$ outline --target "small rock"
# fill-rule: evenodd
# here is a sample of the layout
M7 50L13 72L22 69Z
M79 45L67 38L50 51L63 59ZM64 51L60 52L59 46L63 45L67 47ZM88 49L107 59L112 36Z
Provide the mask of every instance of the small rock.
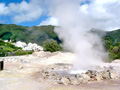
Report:
M99 81L103 79L102 74L103 73L98 72L96 76L95 75L95 80Z
M55 84L62 84L62 80L61 82L62 76L58 76L60 75L56 76L55 82L57 83Z
M109 72L105 71L103 71L102 74L103 79L110 79L110 75Z
M79 74L75 74L75 76L77 79L81 77L81 75Z
M83 78L81 76L79 79L78 77L79 83L83 83Z
M73 78L70 79L71 85L79 85L80 83L79 79Z
M91 76L92 70L89 70L85 73L90 76Z
M115 73L111 73L110 76L111 79L117 79L118 77L119 76Z
M42 75L44 79L48 79L46 78L50 75L47 75L50 73L46 70L42 70L41 73L42 71Z
M44 68L40 71L43 73L47 72L49 71L45 68Z
M21 65L20 64L19 69L23 69L23 65Z
M81 74L81 75L83 78L83 83L85 83L89 81L90 81L91 78L89 78L91 77L86 74Z
M62 77L61 81L62 83L62 84L66 85L70 85L70 80L68 78Z
M56 80L56 77L55 76L51 76L47 75L46 78L46 79L51 80Z
M50 71L49 74L51 76L57 76L58 74L58 73L54 71Z
M95 70L88 70L86 73L88 76L93 77L97 75L97 71Z
M113 61L111 62L113 63L120 63L120 60L118 59Z
M117 72L113 71L110 71L110 78L113 79L117 79L118 77L118 76Z
M46 75L45 73L42 73L43 78L46 79L48 79L46 78L50 75Z
M62 78L62 76L58 76L60 75L56 76L56 80L61 80Z

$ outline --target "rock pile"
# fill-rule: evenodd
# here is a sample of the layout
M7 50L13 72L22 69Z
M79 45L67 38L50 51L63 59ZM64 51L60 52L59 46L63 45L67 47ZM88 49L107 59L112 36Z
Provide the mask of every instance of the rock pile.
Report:
M70 75L70 74L66 76L65 74L64 76L58 75L60 74L55 71L49 70L45 71L47 70L43 70L42 75L43 73L43 78L49 81L50 81L55 84L59 84L70 85L79 85L83 83L86 83L92 81L97 81L109 79L118 79L119 77L116 71L115 73L115 70L109 70L111 69L107 70L99 71L93 70L89 70L85 73L78 74L72 75Z

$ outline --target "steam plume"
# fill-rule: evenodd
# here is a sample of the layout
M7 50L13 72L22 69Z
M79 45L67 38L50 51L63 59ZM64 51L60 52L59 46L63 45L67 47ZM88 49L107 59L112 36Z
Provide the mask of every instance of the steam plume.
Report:
M59 0L52 0L52 2L50 4L50 16L58 18L59 23L60 27L56 27L55 30L55 31L64 42L64 45L69 48L70 48L70 50L74 52L76 56L74 64L74 68L77 69L82 69L86 67L87 66L95 65L96 63L100 63L102 62L104 57L106 57L107 54L105 52L103 46L103 44L100 37L96 34L90 33L89 30L91 30L93 28L99 28L103 25L98 23L100 22L96 22L90 18L88 16L86 13L82 13L83 11L82 6L80 7L81 0L67 0L63 1Z

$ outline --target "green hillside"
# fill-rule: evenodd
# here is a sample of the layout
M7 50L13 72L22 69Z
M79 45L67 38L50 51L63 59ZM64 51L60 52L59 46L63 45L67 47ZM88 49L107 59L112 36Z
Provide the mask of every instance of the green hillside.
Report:
M120 29L117 30L111 31L109 31L107 32L105 37L109 39L114 47L118 42L119 44L120 40Z
M18 40L23 41L27 43L29 42L36 43L40 45L47 39L53 39L57 41L58 43L62 42L58 39L58 35L57 37L56 33L54 33L54 26L48 25L50 26L40 26L26 27L13 24L6 25L4 24L0 24L0 38L3 40L7 40L18 41L20 41Z

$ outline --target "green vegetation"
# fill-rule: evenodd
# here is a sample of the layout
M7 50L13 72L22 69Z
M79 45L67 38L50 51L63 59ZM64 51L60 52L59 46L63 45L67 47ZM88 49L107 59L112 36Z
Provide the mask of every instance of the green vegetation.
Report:
M32 54L34 52L32 51L27 51L19 50L14 54L17 55L23 55Z
M16 47L13 45L7 42L5 42L1 40L0 41L0 48L4 50L6 49L7 52L11 52L15 51L22 48L19 47Z
M12 42L21 41L28 43L30 42L35 43L39 44L37 45L42 45L44 41L48 39L52 39L56 41L60 44L61 42L58 37L56 33L54 31L54 26L49 25L47 26L38 26L26 27L13 24L5 25L7 24L0 24L0 47L3 49L1 49L2 51L0 52L5 52L5 43L6 45L6 52L14 52L22 48L18 48L13 45L12 44L3 42L2 40L11 40ZM19 52L20 55L29 54L31 53L31 51L21 51L23 50L16 52L15 56L16 54L17 56ZM2 56L4 56L3 54Z
M6 25L4 24L0 24L0 38L3 40L12 40L13 42L18 41L22 41L28 43L30 42L40 44L38 45L42 45L43 42L47 39L53 39L57 41L58 43L62 43L61 42L58 37L56 33L54 33L54 26L49 25L47 26L38 26L26 27L13 24Z
M5 56L5 52L7 57L8 53L9 52L13 52L19 49L22 49L18 47L16 47L13 45L9 43L5 42L2 40L0 40L0 57L3 56Z
M11 53L13 53L14 51L15 55L21 55L32 54L34 52L32 51L23 51L22 48L18 47L16 47L10 43L6 42L5 42L2 40L0 40L0 57L4 57L5 55L8 56L8 52Z
M45 51L55 52L56 51L60 51L61 49L61 48L55 40L51 39L47 39L47 40L43 42L43 47Z
M120 29L118 30L116 30L107 32L105 38L104 36L105 43L105 47L108 52L109 50L109 61L115 60L116 59L120 59Z
M7 51L5 54L5 50L2 50L4 49L0 47L0 57L8 56L8 55Z

